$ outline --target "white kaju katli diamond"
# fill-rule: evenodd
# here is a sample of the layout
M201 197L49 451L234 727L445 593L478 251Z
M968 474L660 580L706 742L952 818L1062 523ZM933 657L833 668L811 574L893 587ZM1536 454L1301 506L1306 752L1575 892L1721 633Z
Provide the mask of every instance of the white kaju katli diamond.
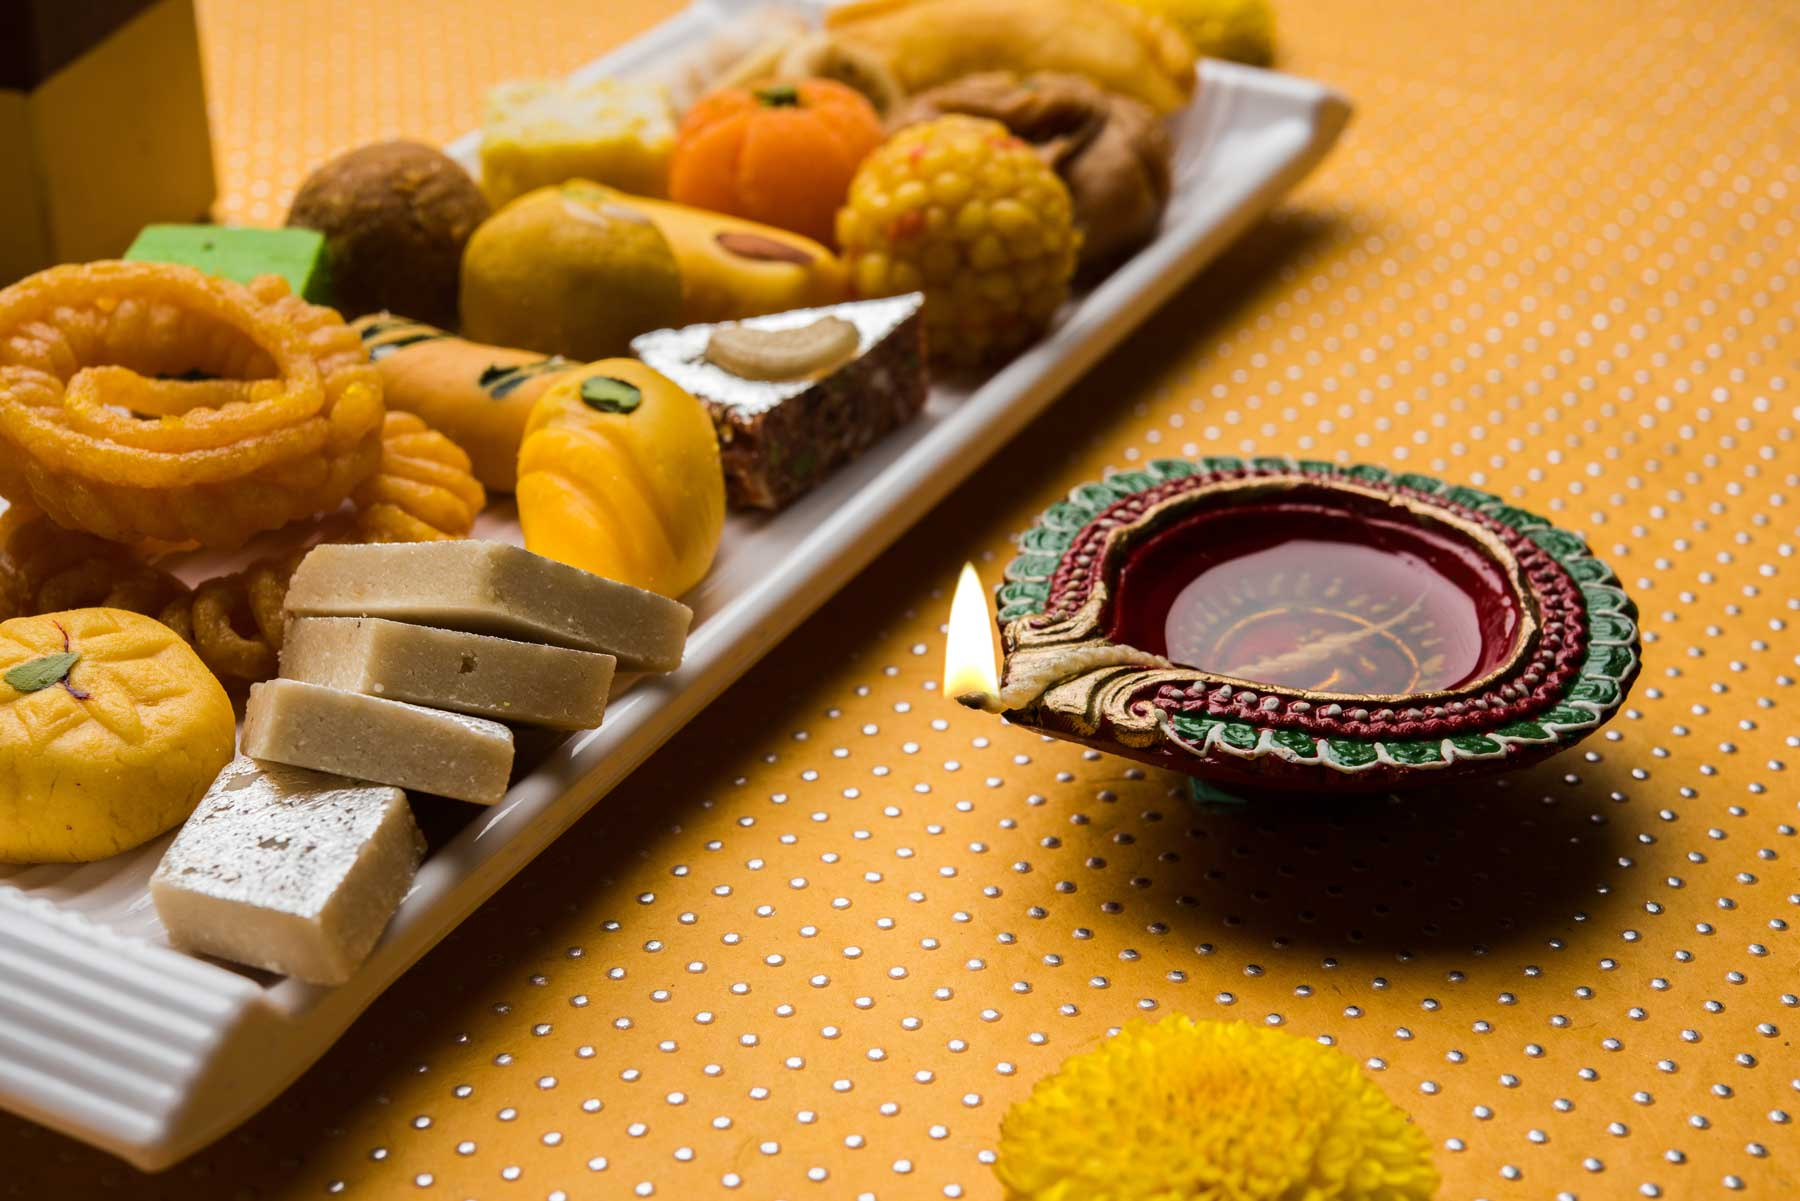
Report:
M323 984L347 981L371 950L409 888L426 846L402 790L240 756L222 771L166 853L149 885L155 906L174 946Z

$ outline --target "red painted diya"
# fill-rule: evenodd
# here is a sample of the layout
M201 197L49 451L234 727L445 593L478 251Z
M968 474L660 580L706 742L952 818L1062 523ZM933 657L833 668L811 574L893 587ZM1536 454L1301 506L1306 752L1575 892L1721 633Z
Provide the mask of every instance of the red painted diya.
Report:
M1610 719L1640 670L1635 606L1581 538L1485 492L1421 475L1282 458L1161 460L1076 489L1026 533L997 595L1005 655L999 698L1014 723L1175 770L1230 791L1387 791L1528 764L1572 745Z

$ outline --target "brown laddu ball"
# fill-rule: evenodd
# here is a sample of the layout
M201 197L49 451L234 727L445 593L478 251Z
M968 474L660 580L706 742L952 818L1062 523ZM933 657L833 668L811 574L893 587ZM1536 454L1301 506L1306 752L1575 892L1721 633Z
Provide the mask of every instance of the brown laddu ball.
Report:
M460 260L469 235L489 214L489 204L463 167L435 148L413 141L398 140L372 144L345 153L316 168L301 186L287 217L287 225L316 229L325 235L335 302L347 318L385 309L436 325L453 325L457 315Z

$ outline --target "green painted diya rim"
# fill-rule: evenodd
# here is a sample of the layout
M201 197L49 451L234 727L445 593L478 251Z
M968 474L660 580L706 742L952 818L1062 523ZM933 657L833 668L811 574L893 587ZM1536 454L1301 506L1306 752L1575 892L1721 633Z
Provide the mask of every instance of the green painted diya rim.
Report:
M1015 723L1230 785L1281 791L1323 784L1337 790L1389 788L1523 765L1569 747L1604 724L1619 709L1639 671L1642 652L1634 605L1582 537L1487 492L1416 473L1290 457L1163 459L1077 487L1024 532L996 596L1006 658L1001 697ZM1450 692L1409 697L1356 697L1277 688L1188 667L1107 639L1112 580L1128 551L1208 496L1286 488L1324 489L1456 527L1492 560L1508 568L1524 602L1521 641L1497 673Z

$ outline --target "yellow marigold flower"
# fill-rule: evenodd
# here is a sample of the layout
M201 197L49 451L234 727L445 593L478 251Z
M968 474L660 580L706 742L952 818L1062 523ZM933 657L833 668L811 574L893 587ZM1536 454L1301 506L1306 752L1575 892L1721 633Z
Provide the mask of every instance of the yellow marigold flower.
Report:
M1091 1050L1071 1057L1003 1118L996 1171L1011 1201L1270 1201L1302 1197L1312 1201L1429 1201L1440 1183L1425 1135L1345 1055L1322 1045L1262 1027L1170 1016L1154 1024L1135 1023Z

